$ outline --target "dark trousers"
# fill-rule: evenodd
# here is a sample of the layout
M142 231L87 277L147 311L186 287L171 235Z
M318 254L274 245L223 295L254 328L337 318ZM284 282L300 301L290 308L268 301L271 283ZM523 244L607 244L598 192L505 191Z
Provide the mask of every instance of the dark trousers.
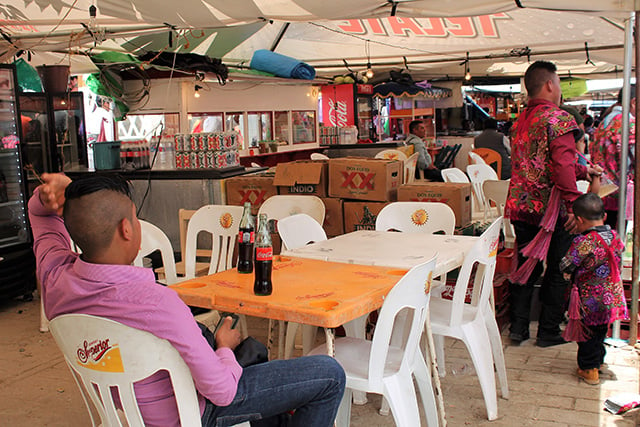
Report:
M541 311L539 319L538 338L543 339L553 338L560 335L560 324L564 319L566 304L566 295L569 283L563 277L559 269L560 262L568 250L572 241L572 237L564 228L564 221L559 220L552 237L546 260L547 267L543 279L540 292ZM538 263L526 284L511 284L510 289L511 321L510 332L524 336L528 335L529 329L531 305L534 286L542 274L543 268L542 263ZM521 255L521 251L535 236L539 232L540 227L519 221L512 221L515 231L518 248L518 264L521 265L527 258Z
M600 325L588 326L590 337L587 341L582 342L578 342L577 362L580 369L586 370L588 369L599 368L604 362L606 351L604 344L604 340L608 330L608 324Z

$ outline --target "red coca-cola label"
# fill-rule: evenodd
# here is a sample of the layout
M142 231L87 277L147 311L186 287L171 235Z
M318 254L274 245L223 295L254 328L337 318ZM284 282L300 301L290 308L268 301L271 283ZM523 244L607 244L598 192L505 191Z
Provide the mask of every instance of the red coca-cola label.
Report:
M240 231L238 235L238 242L241 243L254 243L255 235L253 231L249 232L244 231Z
M273 248L271 247L259 247L257 248L256 249L256 255L255 260L258 261L272 261L273 257Z

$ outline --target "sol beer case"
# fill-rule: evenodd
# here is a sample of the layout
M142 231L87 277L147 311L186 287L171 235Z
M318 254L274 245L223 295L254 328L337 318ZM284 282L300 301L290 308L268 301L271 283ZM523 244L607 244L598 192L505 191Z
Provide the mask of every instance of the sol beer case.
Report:
M398 188L402 182L402 162L394 160L349 157L329 160L329 197L336 197L372 201L396 201Z
M471 183L453 183L427 182L402 185L398 191L398 201L405 201L436 202L442 202L448 205L454 211L456 219L456 227L460 227L465 226L471 222Z
M277 194L277 190L273 183L273 174L258 174L254 175L247 175L234 177L226 179L226 204L231 205L238 205L243 206L246 201L250 202L252 207L252 215L257 215L258 210L264 201L270 197Z

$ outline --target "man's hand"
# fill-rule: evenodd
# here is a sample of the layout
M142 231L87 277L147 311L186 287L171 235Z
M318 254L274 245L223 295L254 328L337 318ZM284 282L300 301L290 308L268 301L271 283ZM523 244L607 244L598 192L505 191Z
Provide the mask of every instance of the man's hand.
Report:
M572 234L577 234L578 232L578 225L575 219L574 214L570 213L572 214L568 214L568 219L565 223L564 226L565 230L566 230Z
M43 183L38 187L40 200L44 206L44 207L56 212L59 215L61 215L65 200L64 195L66 187L71 183L71 179L63 174L51 174L45 173L41 176Z
M587 166L587 171L589 179L590 178L592 178L596 176L601 176L603 172L603 168L597 165L592 165L594 166Z
M234 350L241 341L241 337L240 332L236 329L231 329L233 318L228 315L224 320L224 322L219 328L216 333L215 337L216 343L218 348L226 347Z

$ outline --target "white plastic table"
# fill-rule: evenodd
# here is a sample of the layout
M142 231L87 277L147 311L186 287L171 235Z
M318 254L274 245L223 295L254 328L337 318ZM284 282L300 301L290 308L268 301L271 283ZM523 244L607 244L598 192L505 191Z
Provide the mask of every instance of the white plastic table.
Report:
M445 235L362 230L341 235L321 242L314 243L294 250L283 250L282 255L364 265L376 265L408 270L416 265L427 261L437 254L437 263L433 276L438 277L461 266L466 255L476 241L477 237L471 236Z
M282 255L354 264L383 266L407 270L430 259L437 254L436 266L433 274L436 278L462 266L466 255L478 238L473 236L443 235L362 230L342 235L296 249L283 251ZM427 317L426 332L431 369L441 426L446 426L445 412L438 372L437 370L434 346L429 319ZM366 316L344 325L347 335L362 338ZM366 397L354 393L354 401L360 404L366 403Z

